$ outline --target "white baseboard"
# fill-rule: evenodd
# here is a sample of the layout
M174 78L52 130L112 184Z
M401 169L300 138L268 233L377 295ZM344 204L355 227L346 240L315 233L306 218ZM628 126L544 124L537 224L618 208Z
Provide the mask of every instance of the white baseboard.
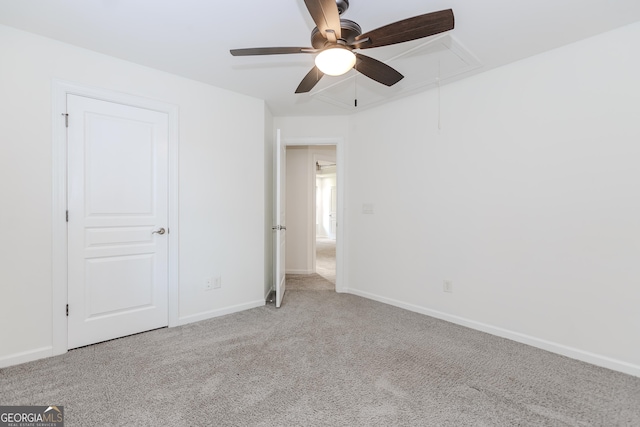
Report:
M266 296L265 300L255 301L215 310L195 314L178 318L177 322L174 326L178 326L225 315L253 308L265 306ZM4 368L45 358L53 356L53 346L48 346L0 357L0 368Z
M5 368L11 366L33 361L53 356L53 346L48 346L35 349L0 357L0 368Z
M315 271L311 270L293 269L294 270L288 269L284 272L287 274L309 275L315 273Z
M517 332L431 309L384 297L356 289L350 288L342 290L345 292L429 316L467 327L548 351L585 362L638 377L640 377L640 366L630 363L564 345Z
M246 310L258 307L264 306L266 297L265 300L253 301L237 305L199 313L187 316L179 317L175 326L179 326L195 322L209 319Z

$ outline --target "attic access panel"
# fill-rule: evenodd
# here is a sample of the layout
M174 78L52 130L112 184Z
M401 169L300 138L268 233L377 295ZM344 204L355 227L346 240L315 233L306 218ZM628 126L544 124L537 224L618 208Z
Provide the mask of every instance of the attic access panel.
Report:
M370 107L435 87L438 82L438 78L442 82L480 67L479 61L468 51L450 34L445 34L431 39L400 48L401 45L378 48L375 53L375 58L392 66L404 75L404 79L389 88L354 71L350 72L337 82L323 82L316 91L309 94L316 99L352 111ZM357 108L353 103L357 98Z

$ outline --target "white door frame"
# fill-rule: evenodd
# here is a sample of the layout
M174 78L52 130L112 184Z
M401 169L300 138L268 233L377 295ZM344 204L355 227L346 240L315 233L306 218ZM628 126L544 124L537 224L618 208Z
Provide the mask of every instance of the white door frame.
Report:
M336 219L338 225L336 235L336 292L342 293L347 292L348 288L345 282L346 272L345 251L344 246L346 225L344 212L345 202L344 188L346 188L345 183L345 175L344 171L345 159L344 138L340 137L304 137L300 138L283 138L282 141L285 146L303 146L336 145L336 176L337 206ZM313 193L315 193L315 169L312 167L313 179ZM313 210L312 218L315 218L315 199L313 199ZM312 222L312 228L315 228L315 221ZM315 241L311 243L315 248ZM313 234L315 237L315 230Z
M168 155L168 229L168 311L169 327L176 326L178 321L178 187L178 106L140 97L99 88L91 87L55 79L52 82L52 158L53 162L52 169L52 297L52 355L67 353L67 343L68 335L67 326L66 305L68 300L67 277L68 254L66 213L67 207L67 132L65 121L67 95L70 94L162 112L168 115L169 128Z

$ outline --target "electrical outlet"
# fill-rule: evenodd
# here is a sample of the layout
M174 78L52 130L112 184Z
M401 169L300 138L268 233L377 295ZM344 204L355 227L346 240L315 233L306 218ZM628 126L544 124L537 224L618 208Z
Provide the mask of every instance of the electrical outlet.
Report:
M221 287L221 278L222 277L218 276L214 278L213 287L213 289L220 289Z
M443 291L448 293L452 293L453 291L453 285L451 281L447 280L446 279L443 283Z
M205 291L209 291L213 289L213 283L214 283L212 278L206 278L204 282L204 286L203 287Z

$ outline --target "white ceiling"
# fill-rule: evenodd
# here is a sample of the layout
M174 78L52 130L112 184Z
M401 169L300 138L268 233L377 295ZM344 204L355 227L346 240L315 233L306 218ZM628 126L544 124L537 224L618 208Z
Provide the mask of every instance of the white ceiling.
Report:
M341 114L352 109L350 92L362 99L358 108L373 105L430 87L439 77L442 84L527 57L640 20L640 0L431 0L350 0L349 10L341 17L358 22L364 32L413 16L452 7L455 17L455 29L445 35L389 47L369 49L363 53L389 63L407 77L395 87L387 88L360 76L354 78L353 71L342 77L325 76L311 94L295 95L294 90L313 65L313 56L306 54L251 57L232 57L228 50L234 48L282 46L310 46L310 33L314 26L302 0L256 0L250 1L175 0L0 0L0 23L109 55L266 100L275 116L298 115Z

